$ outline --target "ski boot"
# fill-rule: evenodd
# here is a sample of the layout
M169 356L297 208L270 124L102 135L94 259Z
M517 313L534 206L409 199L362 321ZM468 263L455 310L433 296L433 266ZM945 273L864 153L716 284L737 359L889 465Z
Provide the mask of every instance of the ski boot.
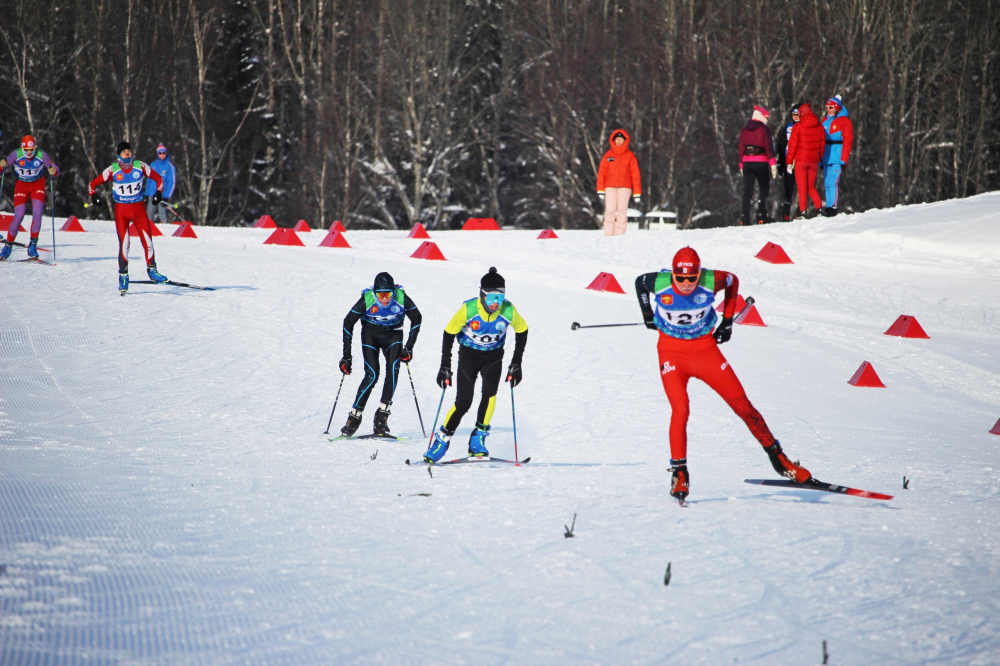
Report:
M129 285L129 277L128 272L124 272L119 274L119 289L123 297L127 293Z
M672 473L670 495L682 503L684 502L689 493L690 480L685 459L676 460L671 459L671 466L670 470Z
M468 450L470 458L478 458L489 457L489 453L485 446L485 439L489 434L490 426L477 423L470 437Z
M12 243L9 241L5 241L3 246L0 250L0 261L3 261L7 259L11 256L12 248Z
M156 265L154 261L154 263L147 265L147 273L149 277L154 283L161 284L168 281L168 279L157 271Z
M27 247L27 251L28 257L34 259L38 259L39 255L37 247L38 239L36 238L31 238Z
M812 477L811 473L804 468L788 459L782 450L779 442L776 439L773 445L764 448L770 459L772 466L778 474L787 478L798 484L803 484L809 481Z
M342 437L352 437L359 427L362 421L362 410L353 409L349 412L346 424L341 430Z
M373 420L373 434L378 437L388 437L392 435L387 424L387 420L390 414L389 405L386 403L381 403L380 407L376 411Z
M435 433L433 441L430 447L424 455L423 461L427 463L436 463L442 458L449 448L451 438L454 433L446 430L442 425L438 432Z

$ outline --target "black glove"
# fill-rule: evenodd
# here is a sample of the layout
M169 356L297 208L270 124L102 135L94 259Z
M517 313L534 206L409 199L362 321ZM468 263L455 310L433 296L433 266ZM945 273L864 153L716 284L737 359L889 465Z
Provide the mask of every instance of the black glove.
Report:
M103 204L103 202L99 195L95 193L95 194L91 195L91 201L93 206L97 207L101 207Z
M152 198L152 204L157 207L162 201L162 194L158 189L154 194Z
M352 356L345 356L340 360L339 367L342 373L346 375L350 375L352 368Z
M841 165L841 173L844 174L846 173L848 165L849 164L845 163Z
M714 334L714 338L718 344L722 344L730 340L732 334L733 318L729 317L724 317L721 324L717 328Z
M399 353L398 358L401 362L405 363L409 363L412 358L412 352L409 348L404 345Z
M520 364L512 362L508 369L506 379L505 381L510 382L512 387L516 387L522 380L522 372Z
M452 376L452 372L450 366L441 366L438 373L436 381L438 386L443 389L444 389L451 384Z
M652 315L648 317L644 317L644 323L647 329L653 330L657 330L656 324Z

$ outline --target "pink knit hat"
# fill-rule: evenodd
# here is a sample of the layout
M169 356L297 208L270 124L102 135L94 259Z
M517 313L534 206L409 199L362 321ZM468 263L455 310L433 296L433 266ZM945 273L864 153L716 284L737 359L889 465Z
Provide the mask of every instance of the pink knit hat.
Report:
M765 108L755 104L754 109L752 116L752 119L757 120L763 123L766 123L769 117L769 113Z

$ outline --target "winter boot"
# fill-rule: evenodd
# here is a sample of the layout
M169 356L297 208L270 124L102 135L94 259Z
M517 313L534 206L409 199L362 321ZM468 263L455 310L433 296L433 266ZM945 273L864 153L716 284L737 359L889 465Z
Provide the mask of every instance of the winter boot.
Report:
M428 463L436 463L442 458L449 448L451 438L454 433L446 430L443 425L434 436L433 442L425 454L423 460Z
M357 409L353 409L349 412L346 424L341 430L341 434L346 437L352 437L359 427L362 421L362 411Z
M151 280L155 283L160 284L168 281L168 279L157 271L156 265L154 261L154 263L147 265L147 273Z
M126 295L124 294L127 293L129 285L129 277L128 272L124 272L119 274L119 288L122 295Z
M385 403L381 403L380 407L376 411L373 420L373 434L376 436L391 436L389 428L387 424L387 420L390 414L389 404Z
M485 446L485 439L489 434L490 426L477 423L470 437L469 444L469 457L489 457L489 453Z
M791 220L791 202L786 202L782 204L781 218L783 222L787 222Z
M778 474L786 477L796 483L801 484L808 482L812 477L811 473L804 468L788 459L782 450L780 443L776 440L774 444L764 448L770 459L772 466Z
M670 495L681 502L685 500L689 493L689 489L690 481L685 459L675 460L671 459L671 467L670 469L672 473Z
M27 251L28 257L34 259L38 259L39 257L37 246L38 238L31 238L27 247Z
M5 241L3 246L0 250L0 261L4 261L10 257L12 250L12 243L9 241Z

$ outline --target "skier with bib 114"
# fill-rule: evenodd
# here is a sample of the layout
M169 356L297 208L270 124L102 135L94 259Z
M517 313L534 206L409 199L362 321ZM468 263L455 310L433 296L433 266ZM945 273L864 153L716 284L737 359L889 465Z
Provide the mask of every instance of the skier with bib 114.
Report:
M479 297L465 301L446 326L443 337L441 366L437 378L438 386L444 389L452 382L451 362L453 343L457 335L459 347L455 405L448 412L442 425L424 456L424 462L435 463L443 457L462 418L472 405L476 379L482 376L482 394L477 414L477 421L469 440L469 457L486 458L490 455L484 441L489 434L502 368L507 330L512 328L515 333L515 344L512 359L506 373L506 380L515 388L522 380L521 364L528 333L528 325L518 312L513 303L505 298L505 280L492 266L482 278Z
M97 187L106 182L111 182L118 244L119 288L123 296L127 292L129 283L128 267L129 237L129 226L134 223L144 250L148 275L154 283L164 283L168 279L157 271L150 224L143 202L145 187L145 178L151 178L156 184L156 190L152 198L153 206L158 205L162 198L163 182L161 176L153 169L141 161L134 159L130 144L124 140L117 147L118 160L89 183L89 193L93 206L100 207L104 202L96 192Z
M27 254L30 259L39 259L37 247L46 195L45 189L46 185L45 171L52 177L59 175L59 167L52 162L48 154L38 148L34 139L30 134L22 138L21 147L0 161L0 172L11 165L17 177L13 195L14 217L9 227L7 237L3 246L0 250L0 261L6 260L10 254L30 199L32 207L32 219Z
M397 381L400 362L409 363L423 317L414 302L406 295L402 286L396 284L389 273L382 272L377 275L371 288L365 289L345 318L343 328L343 356L339 364L342 373L349 375L352 369L352 346L354 325L360 319L362 323L361 336L362 354L365 366L365 374L345 426L340 430L343 436L352 437L362 422L363 411L380 373L379 353L383 354L386 362L386 374L380 404L373 419L373 432L375 436L391 436L387 422ZM410 320L409 336L404 346L402 330L404 316Z
M733 369L717 347L730 339L739 285L737 276L726 271L702 269L699 256L691 247L684 247L674 257L671 269L639 275L635 285L646 328L659 331L658 351L661 380L671 407L669 432L672 477L670 495L683 502L690 490L690 479L686 463L687 441L686 427L689 414L688 382L691 377L700 379L716 391L745 423L768 455L775 471L797 483L806 483L811 477L810 472L789 460L758 411L753 407ZM713 332L717 317L713 305L715 293L724 289L722 324Z

